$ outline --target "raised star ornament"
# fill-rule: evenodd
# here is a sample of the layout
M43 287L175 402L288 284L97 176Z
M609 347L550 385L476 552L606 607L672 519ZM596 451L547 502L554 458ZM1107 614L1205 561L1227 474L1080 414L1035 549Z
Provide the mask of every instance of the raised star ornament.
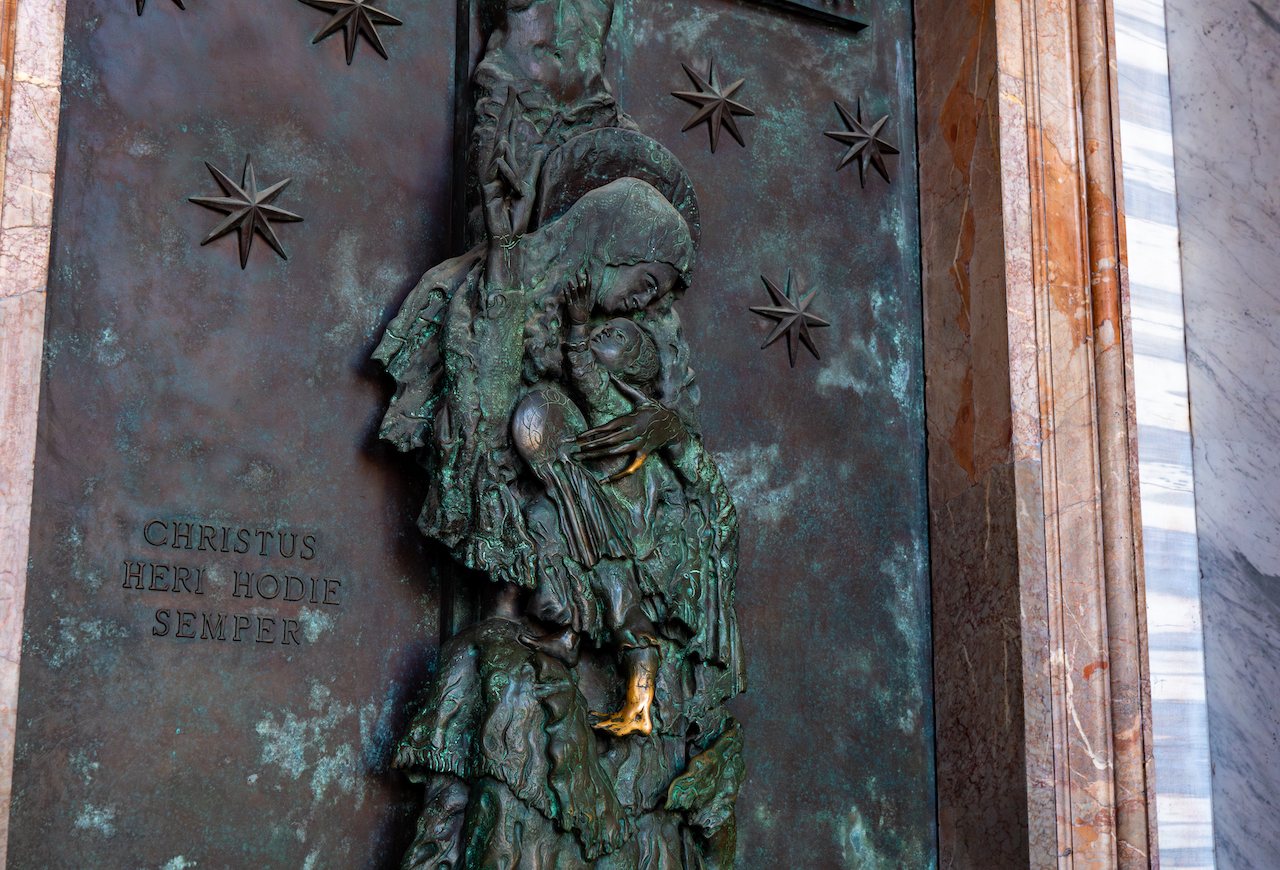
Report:
M801 297L799 288L793 289L792 274L788 269L785 294L768 277L760 276L773 302L774 306L754 306L749 309L759 315L778 322L760 348L765 349L782 337L786 336L790 366L794 367L799 344L806 346L817 360L821 357L810 336L810 328L831 326L829 322L809 312L808 309L818 291L814 289Z
M697 91L671 92L674 96L699 108L680 131L685 132L706 121L709 126L711 153L715 152L722 127L727 130L740 145L745 147L745 142L733 116L754 116L754 111L729 98L745 83L745 79L740 79L721 90L715 84L713 64L709 60L707 76L705 80L686 64L681 65Z
M347 64L352 65L357 38L362 35L385 60L389 58L375 25L398 26L403 24L402 20L372 6L368 0L300 0L306 4L333 15L312 40L313 46L341 29L343 33Z
M844 131L824 131L827 137L849 146L837 167L837 171L857 158L861 186L865 188L866 168L868 161L887 182L891 182L883 156L900 154L898 149L881 137L880 133L889 118L887 114L868 128L862 124L860 99L856 106L856 116L852 115L838 101L834 104L846 128Z
M142 16L145 7L146 0L136 0L137 15ZM183 0L173 0L179 9L185 10L185 6Z
M271 204L292 180L288 178L259 191L251 155L247 155L241 185L235 184L228 176L206 161L206 165L225 195L221 197L188 197L191 202L229 215L202 240L201 245L207 244L236 229L238 236L241 269L245 269L255 233L263 238L282 259L289 259L269 222L296 222L304 220L301 216L277 207Z

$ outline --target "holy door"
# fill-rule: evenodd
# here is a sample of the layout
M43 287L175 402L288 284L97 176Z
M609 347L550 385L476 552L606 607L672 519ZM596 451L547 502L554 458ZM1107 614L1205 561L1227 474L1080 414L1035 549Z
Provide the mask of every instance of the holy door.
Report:
M186 0L68 0L64 87L8 861L12 868L388 868L670 870L701 868L927 868L935 865L921 318L910 7L897 1L851 9L843 0L695 1L679 6L628 0Z

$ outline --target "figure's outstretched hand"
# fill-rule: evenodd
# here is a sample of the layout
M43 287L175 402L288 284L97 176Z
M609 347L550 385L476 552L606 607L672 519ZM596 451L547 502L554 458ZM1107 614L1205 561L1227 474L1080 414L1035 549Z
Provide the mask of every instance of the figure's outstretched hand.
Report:
M535 147L525 162L517 132L519 124L519 99L514 88L510 86L496 125L494 143L482 180L488 229L492 238L511 240L527 231L532 215L537 181L545 155L544 147Z
M635 404L634 410L598 427L583 432L575 438L575 457L580 460L594 460L634 454L632 462L624 469L608 478L611 483L637 471L649 455L659 449L686 444L690 436L684 423L674 412L613 377L613 382L623 394Z
M565 295L567 315L571 325L584 325L589 321L592 309L591 282L589 274L584 269L570 279Z

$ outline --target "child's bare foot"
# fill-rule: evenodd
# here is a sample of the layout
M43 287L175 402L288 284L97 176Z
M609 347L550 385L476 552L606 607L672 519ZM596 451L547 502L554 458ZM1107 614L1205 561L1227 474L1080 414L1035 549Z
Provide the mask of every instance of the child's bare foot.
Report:
M619 737L625 737L633 734L648 735L652 733L652 725L648 703L638 709L632 709L625 707L617 713L611 716L596 713L592 714L593 728Z
M652 733L650 710L654 700L659 656L657 647L643 647L626 650L626 657L629 668L629 675L626 702L619 712L611 716L592 713L592 725L596 729L621 738L633 734L648 735Z

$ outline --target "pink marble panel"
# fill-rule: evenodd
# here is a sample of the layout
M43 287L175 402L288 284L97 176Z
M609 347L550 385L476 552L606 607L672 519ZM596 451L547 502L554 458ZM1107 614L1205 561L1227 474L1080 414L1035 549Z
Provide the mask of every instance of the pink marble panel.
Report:
M0 222L0 403L0 598L0 867L7 837L31 497L44 316L44 308L60 92L64 0L18 0L9 129L4 149L4 180Z
M960 870L1013 870L1027 867L1029 854L1016 488L1011 446L1012 428L1000 168L995 2L987 0L958 4L937 0L916 0L917 103L920 153L922 262L924 292L931 553L940 866Z
M1111 660L1115 628L1107 622L1109 585L1133 584L1133 575L1114 568L1124 560L1107 558L1122 546L1132 555L1135 542L1123 533L1115 506L1130 510L1126 498L1105 500L1103 472L1128 478L1129 453L1100 455L1100 418L1124 421L1131 407L1122 391L1098 392L1099 361L1093 347L1096 310L1106 292L1114 302L1116 266L1122 260L1122 239L1098 206L1112 207L1100 177L1114 178L1114 167L1083 148L1080 118L1107 120L1110 109L1105 63L1106 25L1101 5L1090 0L1019 3L997 0L1002 171L1013 431L1017 494L1028 792L1032 867L1114 868L1138 866L1129 851L1121 862L1116 821L1116 736L1113 732ZM1106 246L1110 259L1090 259Z
M1035 282L1037 267L1034 252L1031 174L1033 140L1029 133L1028 45L1023 3L996 0L997 54L1002 203L1012 425L1012 444L1017 510L1024 728L1029 846L1028 867L1038 870L1059 867L1055 784L1060 753L1056 751L1050 676L1051 651L1047 589L1043 471L1041 460L1042 432Z

